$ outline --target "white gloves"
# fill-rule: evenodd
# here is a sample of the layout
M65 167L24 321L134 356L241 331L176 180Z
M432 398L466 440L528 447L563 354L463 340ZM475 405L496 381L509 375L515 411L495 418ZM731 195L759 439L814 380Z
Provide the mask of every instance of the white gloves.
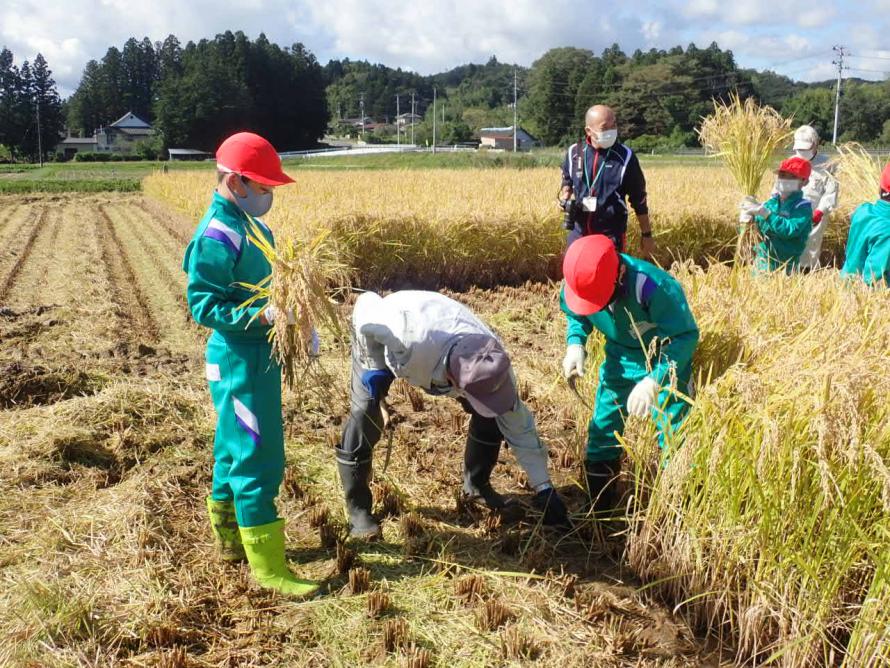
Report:
M310 356L314 357L318 357L320 354L320 337L316 329L314 327L311 333Z
M739 222L746 223L752 222L754 216L765 217L769 215L769 210L761 203L751 196L747 196L740 205L741 215L740 213Z
M628 398L627 409L629 415L639 417L648 417L655 403L659 388L657 382L650 377L646 377L635 385Z
M277 318L284 315L280 310L273 305L269 305L262 313L264 319L269 325L273 325ZM287 323L289 325L295 325L297 322L295 315L292 310L288 309L286 313Z
M567 380L575 375L583 378L584 370L584 365L586 357L586 351L583 345L577 344L570 344L567 348L563 364L564 377Z

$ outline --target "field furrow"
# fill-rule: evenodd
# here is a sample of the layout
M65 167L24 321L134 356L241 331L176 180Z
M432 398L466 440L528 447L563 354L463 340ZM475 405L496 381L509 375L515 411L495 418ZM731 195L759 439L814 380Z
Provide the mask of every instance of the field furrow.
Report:
M158 341L169 349L184 352L194 350L197 332L189 326L190 318L185 304L183 278L170 266L176 262L170 251L158 246L156 240L151 239L152 233L141 229L135 214L135 207L111 206L101 207L114 231L116 243L122 256L133 274L133 285L137 287L146 308L157 325Z
M32 209L26 225L22 226L20 235L14 235L9 245L4 249L5 253L0 271L0 303L5 303L10 291L28 260L38 236L44 229L49 209L43 207Z
M102 240L102 258L112 290L114 301L119 310L118 319L121 328L122 338L134 343L144 341L156 344L159 340L159 327L150 310L144 290L137 280L136 273L121 243L114 224L102 205L98 205L100 236Z
M5 241L8 232L13 228L17 214L22 210L22 207L18 205L6 205L0 204L0 242Z
M34 235L26 254L18 265L16 272L7 285L4 300L7 305L13 308L27 308L33 305L47 305L53 303L46 299L47 275L53 264L60 262L56 253L56 246L62 222L64 208L60 207L45 208L41 213L37 223L29 233Z
M184 249L190 240L193 232L195 223L183 215L176 213L171 209L163 207L153 200L142 198L139 202L139 207L142 212L164 230L166 234Z

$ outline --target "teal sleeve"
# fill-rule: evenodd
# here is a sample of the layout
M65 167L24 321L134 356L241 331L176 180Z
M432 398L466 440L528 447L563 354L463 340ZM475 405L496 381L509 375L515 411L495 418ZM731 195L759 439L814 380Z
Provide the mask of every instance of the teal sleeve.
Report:
M757 217L758 229L765 235L781 239L795 239L809 232L812 226L813 211L808 201L805 205L797 206L790 215L783 215L771 211L767 217Z
M865 250L863 247L862 232L868 217L868 212L867 205L862 205L856 209L852 217L847 240L845 261L841 270L841 274L845 276L850 276L862 274L866 257Z
M593 329L593 325L589 318L582 316L576 314L570 310L565 300L563 287L560 292L560 307L567 319L567 329L566 340L568 345L577 344L584 346L589 336Z
M234 274L235 256L224 244L212 238L200 237L194 241L188 252L187 263L188 280L187 287L187 297L189 308L196 322L201 325L219 331L241 331L248 329L269 328L262 324L257 316L262 309L257 306L241 309L239 301L233 301L231 294L231 287L235 281Z
M681 370L690 364L699 339L699 331L682 289L678 285L659 285L649 303L649 312L651 320L657 327L658 336L663 340L660 358L649 376L661 386L668 383L672 365Z
M890 235L886 234L876 239L875 239L868 249L862 272L864 280L868 285L874 285L883 281L886 286L890 286Z

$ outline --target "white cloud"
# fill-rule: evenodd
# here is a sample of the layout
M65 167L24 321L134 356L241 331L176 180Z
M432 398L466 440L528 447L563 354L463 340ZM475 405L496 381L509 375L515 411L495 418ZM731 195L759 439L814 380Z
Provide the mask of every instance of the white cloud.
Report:
M10 47L20 61L41 51L48 60L63 94L69 94L76 86L86 60L101 58L109 46L121 46L130 36L160 40L173 32L183 43L230 30L242 30L252 38L264 31L271 40L286 46L300 40L323 61L335 57L359 58L429 73L496 55L500 61L529 65L546 50L559 46L576 46L599 51L617 41L627 53L637 48L667 48L693 41L702 46L714 41L733 50L740 65L798 72L807 62L785 63L816 55L830 63L830 46L842 42L853 50L886 48L886 36L890 31L889 0L871 0L859 4L828 0L817 6L810 0L738 0L728 3L717 0L629 0L607 7L597 0L554 0L544 3L531 0L429 0L413 3L396 0L241 0L237 2L164 0L149 2L114 0L4 0L0 6L0 44ZM814 58L811 65L825 65Z
M739 0L735 2L719 2L715 0L692 0L688 2L677 1L672 3L680 14L691 20L713 22L725 25L754 27L761 26L779 29L790 27L804 27L811 28L827 26L836 15L840 4L837 0L818 5L809 0L783 0L779 2L772 0Z

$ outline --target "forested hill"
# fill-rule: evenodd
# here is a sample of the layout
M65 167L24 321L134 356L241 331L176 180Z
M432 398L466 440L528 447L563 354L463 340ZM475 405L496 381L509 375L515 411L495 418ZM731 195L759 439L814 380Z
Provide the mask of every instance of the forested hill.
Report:
M520 124L550 146L575 139L582 133L583 112L596 102L612 105L618 113L622 135L642 146L697 146L694 129L702 116L710 111L713 98L723 99L732 91L757 98L802 122L814 123L822 135L829 138L834 116L834 82L806 84L772 72L739 68L732 53L713 44L703 50L694 46L625 54L617 44L599 54L573 47L551 49L528 68L501 63L493 57L485 64L467 64L439 74L423 77L363 61L331 61L324 67L332 122L360 117L360 100L364 97L366 115L377 121L390 121L396 114L396 94L402 114L410 110L410 95L414 91L417 112L425 119L416 129L418 142L431 140L433 87L437 89L438 140L447 143L471 139L483 127L512 125L515 74ZM848 78L842 100L841 139L890 144L890 82L874 83ZM377 129L383 138L387 131Z
M694 45L627 54L616 44L599 54L576 47L552 48L527 68L501 63L493 56L485 64L468 64L428 76L365 61L331 60L323 67L304 45L279 46L262 35L252 40L240 32L228 32L183 45L173 34L161 42L132 38L86 64L80 84L68 101L59 100L49 63L41 56L17 66L10 51L0 48L0 158L35 158L38 145L51 152L61 131L87 136L131 110L158 130L150 146L142 146L146 155L158 155L164 147L176 146L212 150L227 133L248 127L267 136L282 150L312 147L327 134L355 136L362 133L361 108L365 113L364 139L369 142L396 141L396 115L416 111L414 122L405 117L416 144L432 141L434 97L436 113L436 141L446 144L477 140L480 128L512 125L515 112L521 125L547 145L561 145L582 135L584 111L593 103L607 103L617 110L622 137L639 149L696 146L694 130L701 117L710 111L713 99L724 99L733 91L755 97L801 122L813 123L824 137L829 137L834 115L834 83L804 84L776 74L739 68L732 53L713 44L703 50ZM840 139L890 146L890 82L873 83L847 78L841 102ZM39 109L42 124L38 142L35 109Z

